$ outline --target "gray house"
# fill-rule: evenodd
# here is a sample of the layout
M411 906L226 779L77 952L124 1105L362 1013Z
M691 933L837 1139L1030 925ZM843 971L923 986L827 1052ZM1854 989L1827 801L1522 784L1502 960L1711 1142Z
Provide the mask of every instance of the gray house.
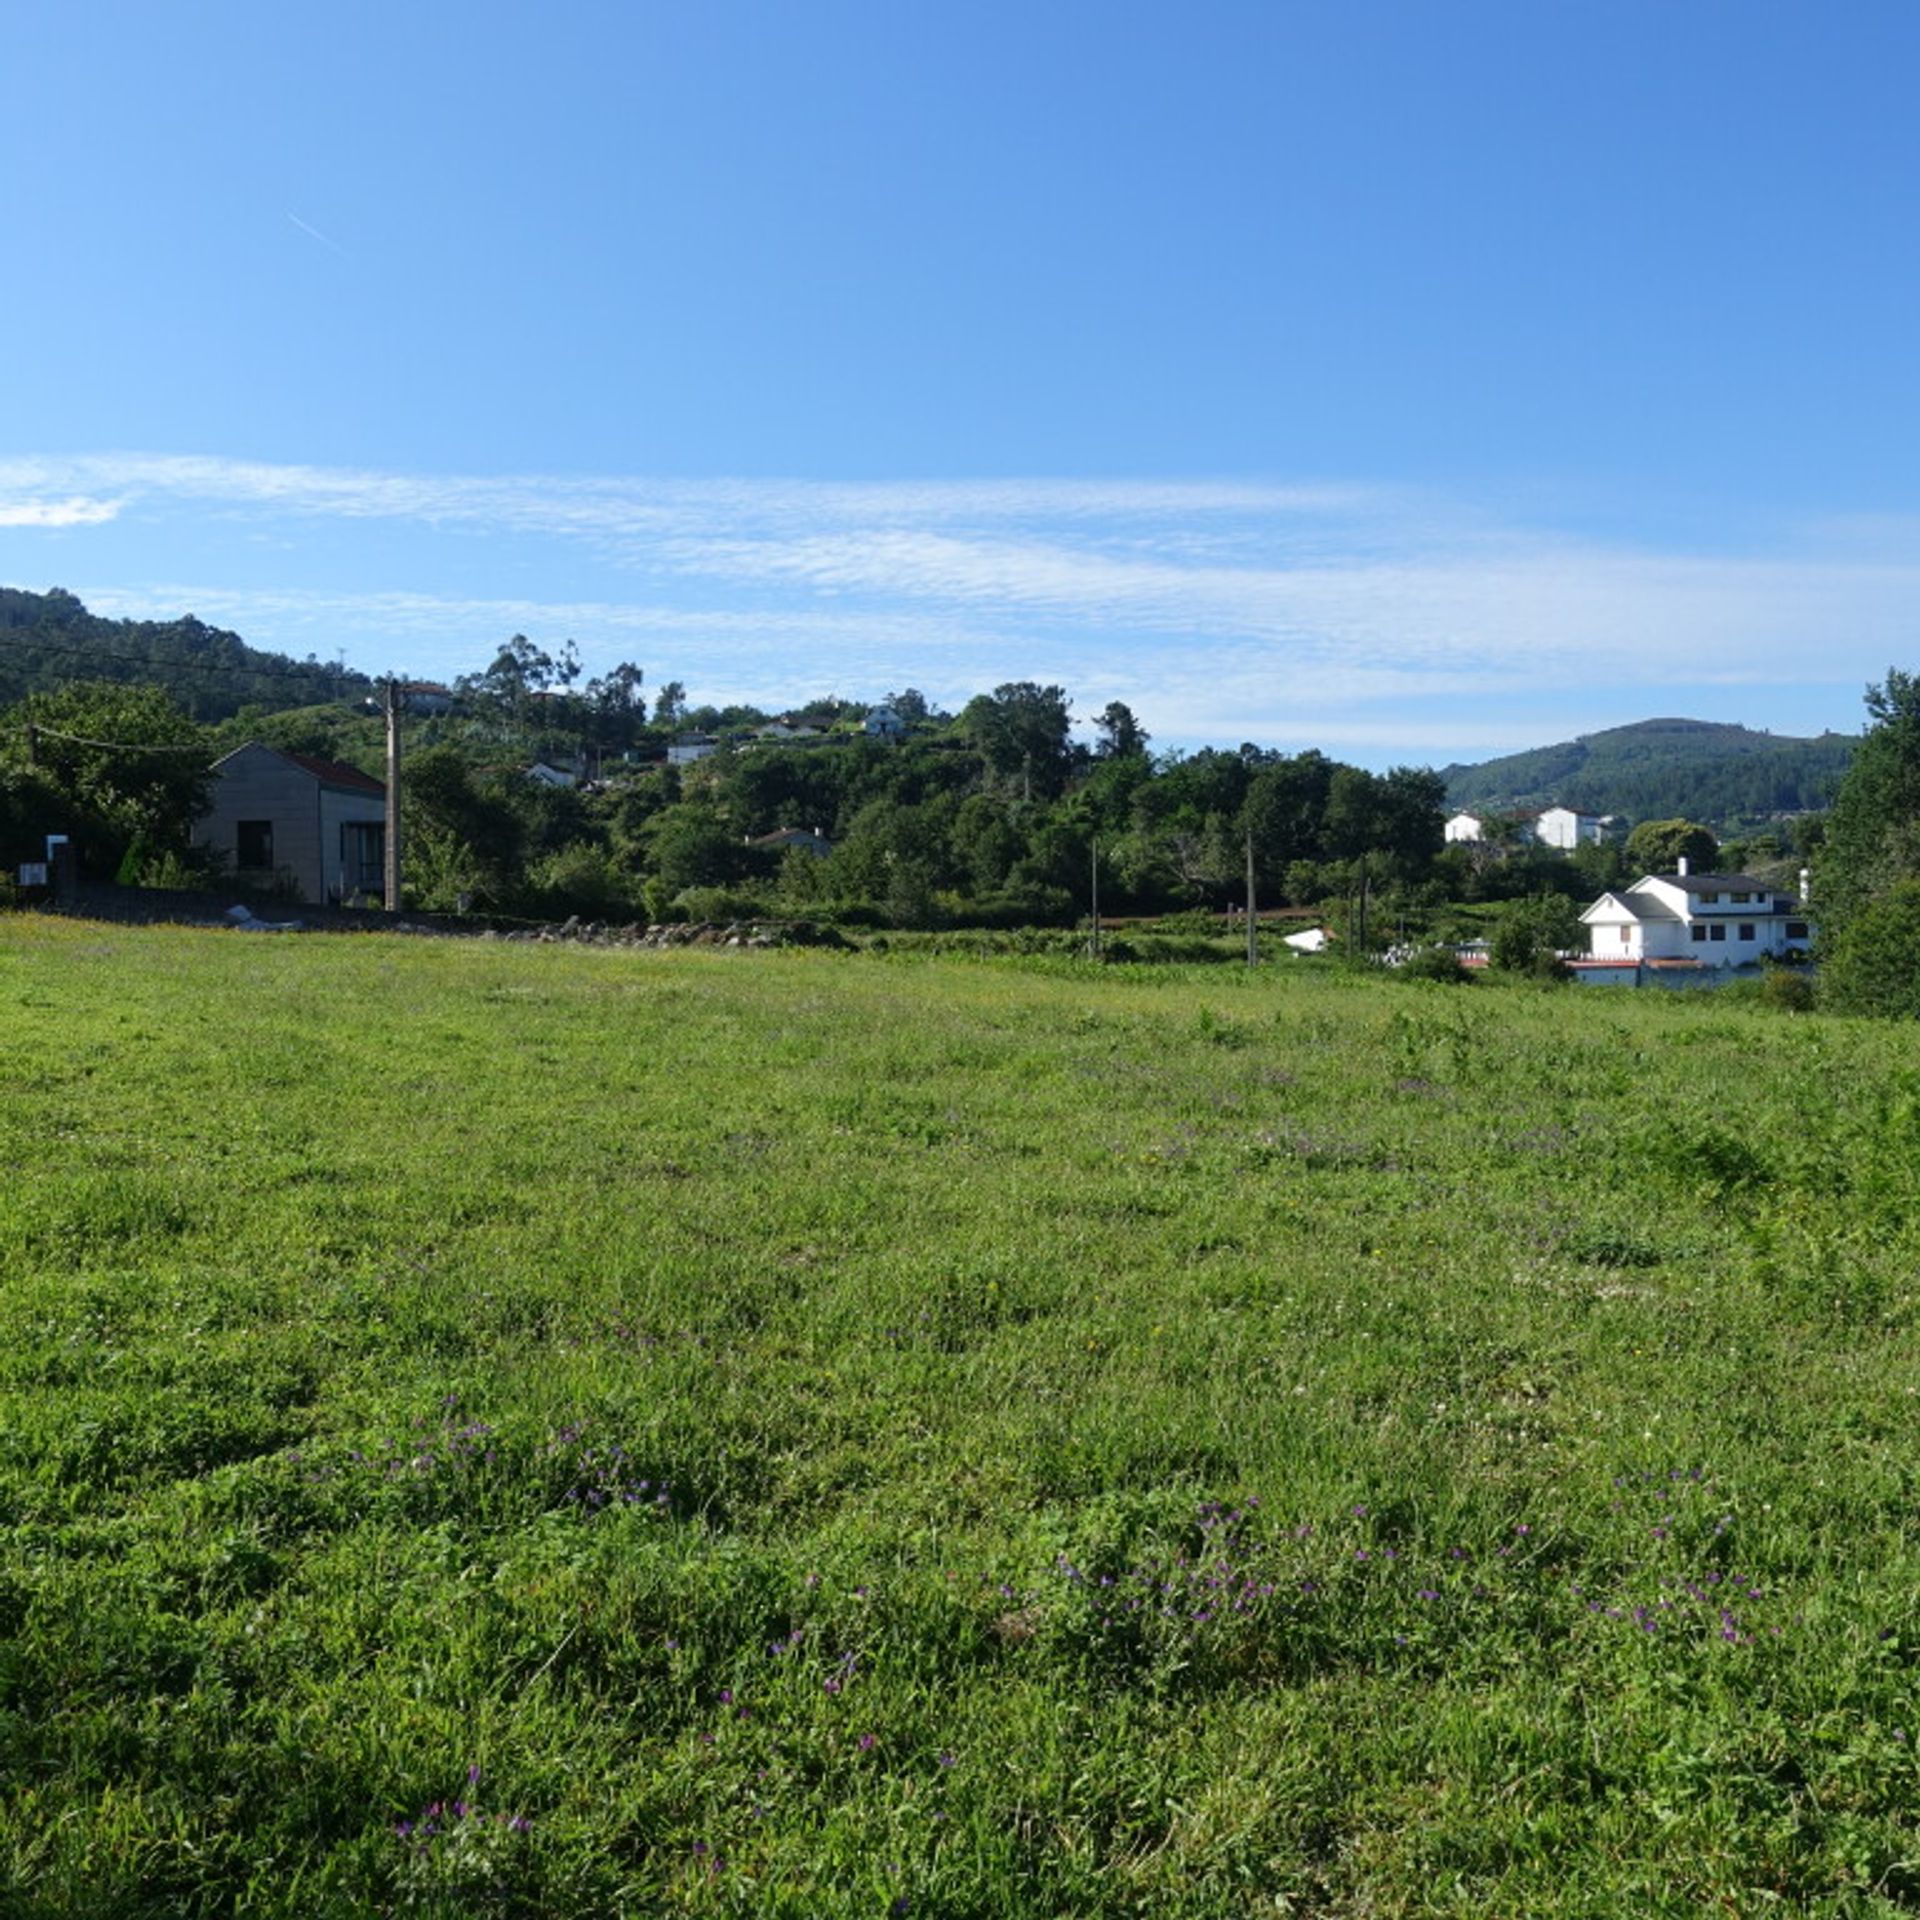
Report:
M195 840L224 857L242 878L262 882L277 880L295 897L311 903L336 903L380 896L383 890L385 789L380 781L345 764L250 743L221 758L213 769L218 778L210 808L195 825Z

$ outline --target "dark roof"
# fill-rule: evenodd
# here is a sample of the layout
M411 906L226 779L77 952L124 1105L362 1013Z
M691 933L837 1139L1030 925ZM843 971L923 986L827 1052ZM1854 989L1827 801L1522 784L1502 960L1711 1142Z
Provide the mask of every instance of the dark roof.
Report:
M1770 897L1782 891L1750 875L1722 873L1668 873L1646 876L1680 887L1688 893L1738 891L1762 894Z
M323 785L384 796L385 788L382 782L354 767L319 757L292 753L282 753L284 758L317 778Z
M1655 897L1643 895L1634 898L1632 887L1624 890L1608 890L1586 910L1586 914L1593 914L1610 901L1619 911L1637 922L1657 921L1679 921L1684 917Z

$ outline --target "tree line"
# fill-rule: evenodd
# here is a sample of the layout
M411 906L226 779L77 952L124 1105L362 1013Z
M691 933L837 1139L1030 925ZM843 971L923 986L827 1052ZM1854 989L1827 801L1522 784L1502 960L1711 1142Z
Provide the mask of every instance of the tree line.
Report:
M1256 746L1159 755L1131 710L1116 701L1097 715L1091 744L1073 737L1071 697L1059 686L1009 682L945 714L910 687L887 698L905 737L877 739L862 731L863 708L826 700L795 716L821 729L815 740L756 740L763 713L690 707L681 688L663 688L648 713L637 668L575 689L566 667L515 639L485 672L463 682L460 709L409 722L404 791L410 900L421 907L661 918L764 912L916 926L1069 922L1089 908L1097 866L1102 908L1117 915L1222 908L1244 897L1249 851L1260 901L1310 903L1360 892L1390 898L1439 887L1444 790L1436 773L1406 767L1379 774L1309 751L1292 755ZM347 703L269 713L254 707L207 726L159 688L91 679L32 694L0 713L0 828L13 858L51 822L72 833L89 872L191 878L199 860L191 839L215 758L248 739L382 770L377 722ZM680 728L702 724L733 738L693 765L663 764L664 747ZM544 752L596 775L571 787L529 780L528 759Z

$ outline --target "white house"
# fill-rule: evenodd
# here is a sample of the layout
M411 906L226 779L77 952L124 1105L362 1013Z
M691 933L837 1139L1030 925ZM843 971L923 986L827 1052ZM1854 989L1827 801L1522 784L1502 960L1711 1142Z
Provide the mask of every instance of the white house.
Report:
M712 755L717 749L717 741L710 735L692 734L683 736L669 744L666 757L669 765L688 765Z
M1598 844L1606 837L1608 821L1605 817L1582 813L1559 804L1540 811L1534 818L1531 827L1532 836L1541 845L1570 852L1581 845Z
M1684 859L1675 874L1645 876L1621 891L1605 893L1580 916L1589 930L1590 960L1625 965L1690 963L1703 966L1732 967L1809 951L1813 931L1805 906L1745 874L1688 873Z
M890 706L880 705L869 710L863 722L863 730L867 736L890 741L900 741L908 735L907 724L897 711Z
M1616 825L1614 816L1596 816L1555 804L1532 815L1517 817L1521 834L1541 846L1566 851L1605 840ZM1484 842L1491 815L1462 810L1444 823L1443 838L1446 843Z

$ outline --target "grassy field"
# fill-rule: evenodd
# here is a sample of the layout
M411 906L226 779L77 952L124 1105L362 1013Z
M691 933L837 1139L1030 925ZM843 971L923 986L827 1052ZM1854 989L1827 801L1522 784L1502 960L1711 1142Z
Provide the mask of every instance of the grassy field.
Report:
M1397 1915L1895 1914L1920 1908L1915 1260L1920 1251L1920 1034L1676 995L1426 987L1314 970L1146 969L825 954L632 953L364 937L277 939L0 921L0 1797L4 1914Z

